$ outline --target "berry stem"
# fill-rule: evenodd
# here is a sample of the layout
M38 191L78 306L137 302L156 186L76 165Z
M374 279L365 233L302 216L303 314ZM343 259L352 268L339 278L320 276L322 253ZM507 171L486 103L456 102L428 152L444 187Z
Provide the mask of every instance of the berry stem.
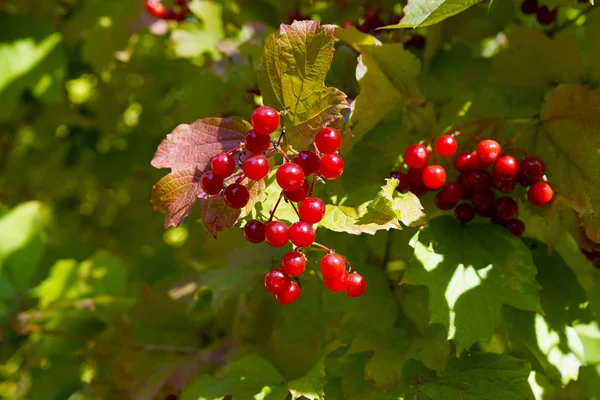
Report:
M511 150L517 150L522 152L525 156L526 157L528 157L528 153L526 149L522 148L523 147L513 146L512 145L503 149L503 153L504 152Z
M283 151L279 146L278 144L277 150L283 157L286 161L286 162L290 162L291 161L287 154Z
M291 205L298 217L300 220L300 215L298 210L294 203L290 201L287 201L287 198L286 201L287 202Z
M314 190L315 184L318 178L318 175L315 174L315 175L308 194L308 197L312 197L313 192Z
M286 129L284 125L283 127L283 121L281 121L281 132L279 137L276 142L275 147L279 149L283 138L286 132Z
M229 150L226 154L228 155L232 155L243 149L245 147L245 143L242 142L241 144L233 149Z
M552 36L561 31L570 25L576 22L578 19L594 10L594 9L598 7L591 5L589 7L583 10L574 18L567 21L560 25L559 25L549 32L549 35Z
M275 213L283 197L284 197L283 192L281 192L279 197L275 205L271 211L270 214L269 218L267 222L268 223L272 221Z
M331 253L332 251L331 249L317 242L313 242L311 246L314 246L318 248L323 251L328 252L326 253Z

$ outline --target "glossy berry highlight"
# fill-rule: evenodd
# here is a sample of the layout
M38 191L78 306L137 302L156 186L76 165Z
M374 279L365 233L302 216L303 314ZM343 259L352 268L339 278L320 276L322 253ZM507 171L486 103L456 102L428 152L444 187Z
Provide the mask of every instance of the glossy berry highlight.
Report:
M409 168L414 168L416 169L425 167L429 159L429 153L425 147L425 146L418 144L413 144L408 147L405 151L404 156L404 160Z
M349 275L346 270L341 275L333 277L325 277L324 282L325 286L330 290L334 292L341 292L346 290L348 285L348 281Z
M346 270L346 265L344 260L339 254L331 253L324 256L321 260L320 265L320 269L322 273L325 278L332 278L341 276Z
M438 165L433 165L425 167L423 171L422 176L423 184L429 189L434 190L438 189L443 186L446 180L446 172L444 168Z
M476 155L479 162L485 165L488 165L493 163L500 157L501 153L501 147L499 143L494 140L487 139L481 141L478 145L476 151Z
M288 288L291 283L289 276L281 269L274 269L269 271L266 275L264 279L264 284L267 290L275 294L281 293L283 291Z
M299 214L301 220L310 224L315 224L320 222L323 218L326 212L326 208L324 202L318 198L312 197L304 200L300 203L299 208Z
M273 108L266 106L261 106L254 110L251 116L251 123L255 132L261 135L269 135L275 131L278 127L280 122L279 114Z
M312 226L308 223L301 221L299 221L292 224L289 229L289 240L297 247L307 247L313 244L315 239L316 234Z
M267 135L263 135L257 134L255 130L250 130L245 137L245 141L246 149L250 152L254 154L261 154L265 152L270 148L271 144L271 138Z
M201 177L200 182L201 187L204 192L209 195L215 195L221 192L224 184L224 179L221 177L216 175L211 171L209 171L204 173Z
M267 176L270 169L270 165L268 160L265 156L261 155L254 155L246 159L243 164L242 169L244 173L249 179L256 180L260 180Z
M276 248L280 248L284 246L288 243L289 239L289 230L286 224L280 221L272 221L267 223L265 227L265 239L268 244L272 247Z
M284 290L276 295L276 298L279 303L283 305L287 305L295 302L300 296L301 292L300 288L296 282L291 282L291 284Z
M455 138L450 135L444 135L439 137L436 141L435 146L435 150L437 154L444 157L448 157L453 155L456 151L458 145Z
M226 204L230 207L236 209L240 209L244 207L248 204L250 195L248 189L244 186L240 184L232 184L225 189L223 193L223 198Z
M284 164L279 167L276 173L276 180L279 186L285 191L295 191L301 189L304 183L305 179L305 174L300 166L292 162L289 162Z
M234 160L232 156L225 153L220 153L215 155L211 161L211 167L213 174L223 177L223 178L228 177L235 172L236 165Z
M367 287L367 283L365 279L358 273L354 272L348 276L348 281L346 289L346 294L350 297L358 297L365 293Z
M554 195L553 189L548 183L544 182L539 182L532 185L529 189L527 193L527 198L529 202L533 205L538 206L542 206L548 204L552 199Z
M304 172L305 176L309 176L318 171L319 167L319 157L314 152L307 150L300 151L294 158L293 162L300 166Z
M321 130L317 135L315 139L315 143L317 147L320 152L326 154L330 154L336 152L340 148L341 144L341 135L336 129L327 127Z
M265 239L265 224L257 220L251 220L243 227L244 235L246 240L252 243L262 243Z
M344 170L344 162L341 156L335 154L327 154L321 157L319 165L319 174L326 179L333 180L339 178L342 174Z
M282 257L281 262L281 268L284 272L290 276L298 276L302 275L305 270L306 266L306 260L305 256L301 253L297 251L292 251L287 253Z

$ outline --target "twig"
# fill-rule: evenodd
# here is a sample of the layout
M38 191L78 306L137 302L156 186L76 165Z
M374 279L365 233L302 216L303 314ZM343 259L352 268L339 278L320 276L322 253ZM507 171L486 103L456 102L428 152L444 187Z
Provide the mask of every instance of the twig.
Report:
M299 219L300 217L300 215L298 210L294 203L290 201L288 202L286 198L286 202L287 202L291 205L298 217Z
M271 212L268 220L267 223L271 222L278 207L283 197L283 192L281 192L279 197L274 207Z
M595 9L596 7L592 5L590 5L590 6L583 10L573 19L569 20L549 31L549 35L553 35L552 36L561 31L570 25L574 23L581 17L589 13Z

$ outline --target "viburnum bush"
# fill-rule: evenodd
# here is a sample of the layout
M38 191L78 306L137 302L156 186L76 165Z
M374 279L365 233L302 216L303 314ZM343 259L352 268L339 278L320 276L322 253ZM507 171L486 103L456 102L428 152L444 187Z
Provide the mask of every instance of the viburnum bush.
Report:
M572 0L317 0L313 1L171 0L68 1L8 0L0 2L0 376L0 399L137 400L397 400L401 399L572 400L600 399L600 116L600 13L592 1Z

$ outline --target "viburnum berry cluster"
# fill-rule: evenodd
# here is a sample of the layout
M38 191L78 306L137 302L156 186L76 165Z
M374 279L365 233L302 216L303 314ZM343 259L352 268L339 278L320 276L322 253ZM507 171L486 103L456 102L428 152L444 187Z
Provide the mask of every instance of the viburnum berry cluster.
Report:
M146 0L145 7L148 13L153 16L160 19L167 20L181 21L185 20L190 11L188 5L188 0L174 0L174 8L167 8L162 1L158 0Z
M511 197L505 195L512 193L518 184L528 188L527 199L532 205L541 206L548 204L552 199L555 193L545 177L546 168L543 161L536 157L527 157L520 161L516 158L502 152L502 147L497 141L489 139L481 140L473 152L457 152L458 144L456 139L460 132L450 135L442 135L435 142L433 151L421 144L412 144L405 150L404 161L408 167L408 172L394 171L389 175L399 181L397 190L401 192L410 191L419 197L430 191L438 191L435 197L436 206L442 210L454 210L455 217L462 222L470 222L477 215L491 219L492 222L503 226L516 236L521 236L525 229L524 223L518 219L518 203ZM454 156L453 165L456 180L447 183L447 173L445 168L437 163L436 156L447 157ZM434 164L428 165L430 158L434 160Z
M263 222L256 219L247 222L243 228L245 239L252 243L266 242L274 248L281 248L291 243L294 249L284 255L281 261L281 268L273 269L266 274L264 281L265 287L274 294L281 304L291 304L300 296L301 290L295 279L305 271L307 259L304 252L308 250L323 250L328 253L321 261L321 269L326 287L334 291L345 291L351 297L361 296L366 288L366 281L350 267L348 272L345 259L327 247L315 242L316 233L313 225L318 223L324 218L326 211L324 201L312 195L317 180L333 180L339 178L344 170L344 162L338 151L341 145L341 135L336 129L329 127L322 128L315 137L314 151L306 149L295 153L292 160L280 145L286 129L281 129L280 139L272 141L270 136L280 127L280 113L268 106L260 106L251 115L252 129L246 134L244 142L227 153L219 153L212 158L209 170L201 176L200 183L203 191L210 196L222 193L224 202L231 208L238 209L246 207L250 199L250 192L241 182L245 179L259 181L266 177L272 168L269 159L279 153L283 158L283 163L277 167L274 178L281 189L281 193L267 221ZM275 213L282 200L291 204L299 219L290 226L275 218ZM225 185L226 180L232 181Z

